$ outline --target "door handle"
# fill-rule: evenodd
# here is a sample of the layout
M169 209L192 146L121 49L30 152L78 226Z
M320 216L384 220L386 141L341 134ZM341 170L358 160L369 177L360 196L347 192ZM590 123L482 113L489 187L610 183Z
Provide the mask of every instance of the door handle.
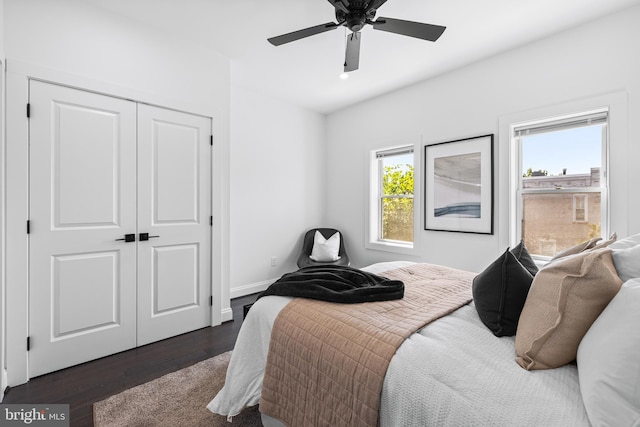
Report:
M146 241L150 239L151 238L158 238L161 237L157 235L153 236L150 236L149 233L139 233L139 240L142 241Z
M135 242L136 238L135 239L135 234L125 234L124 237L125 238L115 239L117 241L131 242Z

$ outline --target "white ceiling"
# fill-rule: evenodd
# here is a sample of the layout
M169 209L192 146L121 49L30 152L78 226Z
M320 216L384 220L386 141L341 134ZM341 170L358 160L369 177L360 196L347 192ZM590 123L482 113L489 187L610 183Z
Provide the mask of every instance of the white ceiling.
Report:
M377 15L447 26L447 30L435 43L375 30L369 25L362 32L360 67L346 81L339 78L344 60L345 27L277 47L267 43L267 38L335 20L333 6L326 0L84 0L108 10L159 28L187 41L207 46L231 58L232 83L322 113L329 113L358 102L434 76L611 13L640 4L639 0L390 0L380 8Z

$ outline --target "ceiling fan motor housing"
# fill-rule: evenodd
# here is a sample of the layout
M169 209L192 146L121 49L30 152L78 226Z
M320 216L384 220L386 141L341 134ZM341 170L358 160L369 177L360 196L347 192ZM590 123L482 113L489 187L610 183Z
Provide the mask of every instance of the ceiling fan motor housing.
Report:
M370 1L351 1L348 6L344 5L344 2L336 2L338 7L336 7L336 18L339 23L342 23L353 32L358 32L375 17L376 9L371 9L367 10Z
M354 11L349 13L346 17L346 25L351 31L356 32L360 31L366 22L366 17L364 11Z

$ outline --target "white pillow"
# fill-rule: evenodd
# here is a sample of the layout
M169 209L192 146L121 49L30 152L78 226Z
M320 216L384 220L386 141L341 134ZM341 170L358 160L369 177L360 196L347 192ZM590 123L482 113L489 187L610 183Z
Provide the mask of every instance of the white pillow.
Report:
M609 248L614 249L621 249L628 248L640 245L640 233L627 237L621 240L618 240L608 246Z
M640 342L640 279L634 279L624 283L621 289L589 329L579 345L577 359L580 389L588 416L593 426L640 426L640 360L639 356Z
M310 258L315 261L320 262L332 262L340 259L339 253L340 243L340 234L337 232L333 234L330 238L326 239L324 237L319 231L316 231L314 237L314 244Z
M635 245L637 246L621 249L615 249L612 251L612 255L615 267L619 277L625 282L626 281L635 278L640 278L640 245ZM637 310L640 310L639 306Z

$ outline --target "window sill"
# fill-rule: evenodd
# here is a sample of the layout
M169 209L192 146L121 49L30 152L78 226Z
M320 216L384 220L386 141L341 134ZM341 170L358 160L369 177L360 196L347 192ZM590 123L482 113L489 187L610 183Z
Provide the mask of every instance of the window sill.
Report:
M539 269L541 269L547 265L550 261L552 257L551 257L532 256L534 262Z
M364 246L368 249L397 253L410 255L414 255L416 251L415 243L406 243L383 241L374 241L372 242L367 242Z

